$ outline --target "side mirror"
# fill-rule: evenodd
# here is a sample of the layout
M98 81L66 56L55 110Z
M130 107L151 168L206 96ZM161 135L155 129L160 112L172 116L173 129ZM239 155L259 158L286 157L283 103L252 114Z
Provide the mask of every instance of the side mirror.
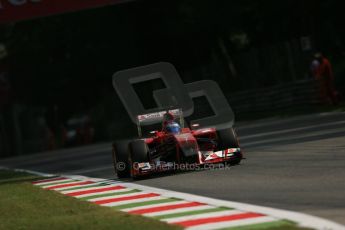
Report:
M199 124L192 124L192 126L191 124L192 128L196 128L200 126Z

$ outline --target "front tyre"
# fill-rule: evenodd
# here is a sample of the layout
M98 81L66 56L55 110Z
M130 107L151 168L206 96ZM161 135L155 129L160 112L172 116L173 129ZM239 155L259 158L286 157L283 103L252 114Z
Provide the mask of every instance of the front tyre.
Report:
M130 177L130 173L129 154L129 150L128 146L130 142L131 141L125 140L121 141L117 141L113 143L112 153L114 169L116 174L117 174L118 178L125 178Z
M148 152L149 153L148 147L145 141L143 140L135 140L131 142L130 142L129 146L130 156L130 174L132 178L136 179L140 177L141 177L139 168L136 168L138 163L149 162Z
M235 131L233 128L229 128L227 129L217 130L217 135L218 141L217 150L224 150L230 148L239 148L239 144L237 136Z
M217 148L218 151L223 150L225 150L231 148L240 148L240 147L236 132L235 131L233 128L229 128L227 129L217 130L218 143ZM235 152L234 154L229 161L230 165L236 165L240 163L243 157L241 151L239 152Z

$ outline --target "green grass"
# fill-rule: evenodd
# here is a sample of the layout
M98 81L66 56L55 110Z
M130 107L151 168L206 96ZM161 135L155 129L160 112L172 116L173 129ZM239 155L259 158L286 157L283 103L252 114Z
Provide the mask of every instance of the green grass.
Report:
M166 224L157 220L162 218L173 217L170 215L160 216L160 218L148 218L136 215L130 215L116 210L117 207L112 208L104 207L63 195L53 191L48 191L31 184L32 181L42 179L33 175L3 170L0 170L0 229L4 229L9 230L14 229L18 230L23 229L48 230L61 229L119 229L123 230L148 229L152 230L159 229L181 229L180 227ZM291 222L282 220L274 222L241 227L229 229L248 230L301 230L306 228L300 228ZM229 209L220 207L214 210L224 210ZM180 214L173 214L176 218ZM201 213L196 212L193 214L200 214ZM167 200L169 202L172 198Z
M0 229L4 229L8 230L13 229L47 229L51 230L58 229L129 229L182 229L176 226L168 225L162 222L144 217L135 215L129 215L111 208L103 207L87 202L78 200L74 198L65 196L56 192L44 190L31 184L31 181L39 179L39 177L24 173L17 173L9 171L0 170Z

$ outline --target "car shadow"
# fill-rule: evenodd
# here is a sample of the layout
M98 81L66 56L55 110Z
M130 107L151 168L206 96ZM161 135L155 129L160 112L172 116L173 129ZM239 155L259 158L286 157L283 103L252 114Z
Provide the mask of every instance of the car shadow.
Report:
M185 174L202 172L206 171L215 170L219 170L224 169L224 166L220 166L225 164L211 164L215 166L212 168L200 168L192 170L173 170L161 172L157 172L144 176L136 178L118 178L114 179L117 181L128 182L134 182L138 181L151 180L164 177L168 177ZM225 169L229 169L235 167L243 165L240 163L241 164L233 165L228 164Z

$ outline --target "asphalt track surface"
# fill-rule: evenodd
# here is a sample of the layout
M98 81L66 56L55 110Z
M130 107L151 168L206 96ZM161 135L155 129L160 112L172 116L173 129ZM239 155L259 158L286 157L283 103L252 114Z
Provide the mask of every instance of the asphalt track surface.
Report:
M135 181L135 183L182 192L222 199L302 212L329 219L345 225L345 113L330 113L328 114L310 115L284 119L273 119L237 124L237 129L246 158L240 165L225 169L205 170L154 176L145 180ZM0 166L26 169L49 173L64 173L103 178L116 178L113 171L111 160L111 150L109 142L90 146L56 151L0 160Z

